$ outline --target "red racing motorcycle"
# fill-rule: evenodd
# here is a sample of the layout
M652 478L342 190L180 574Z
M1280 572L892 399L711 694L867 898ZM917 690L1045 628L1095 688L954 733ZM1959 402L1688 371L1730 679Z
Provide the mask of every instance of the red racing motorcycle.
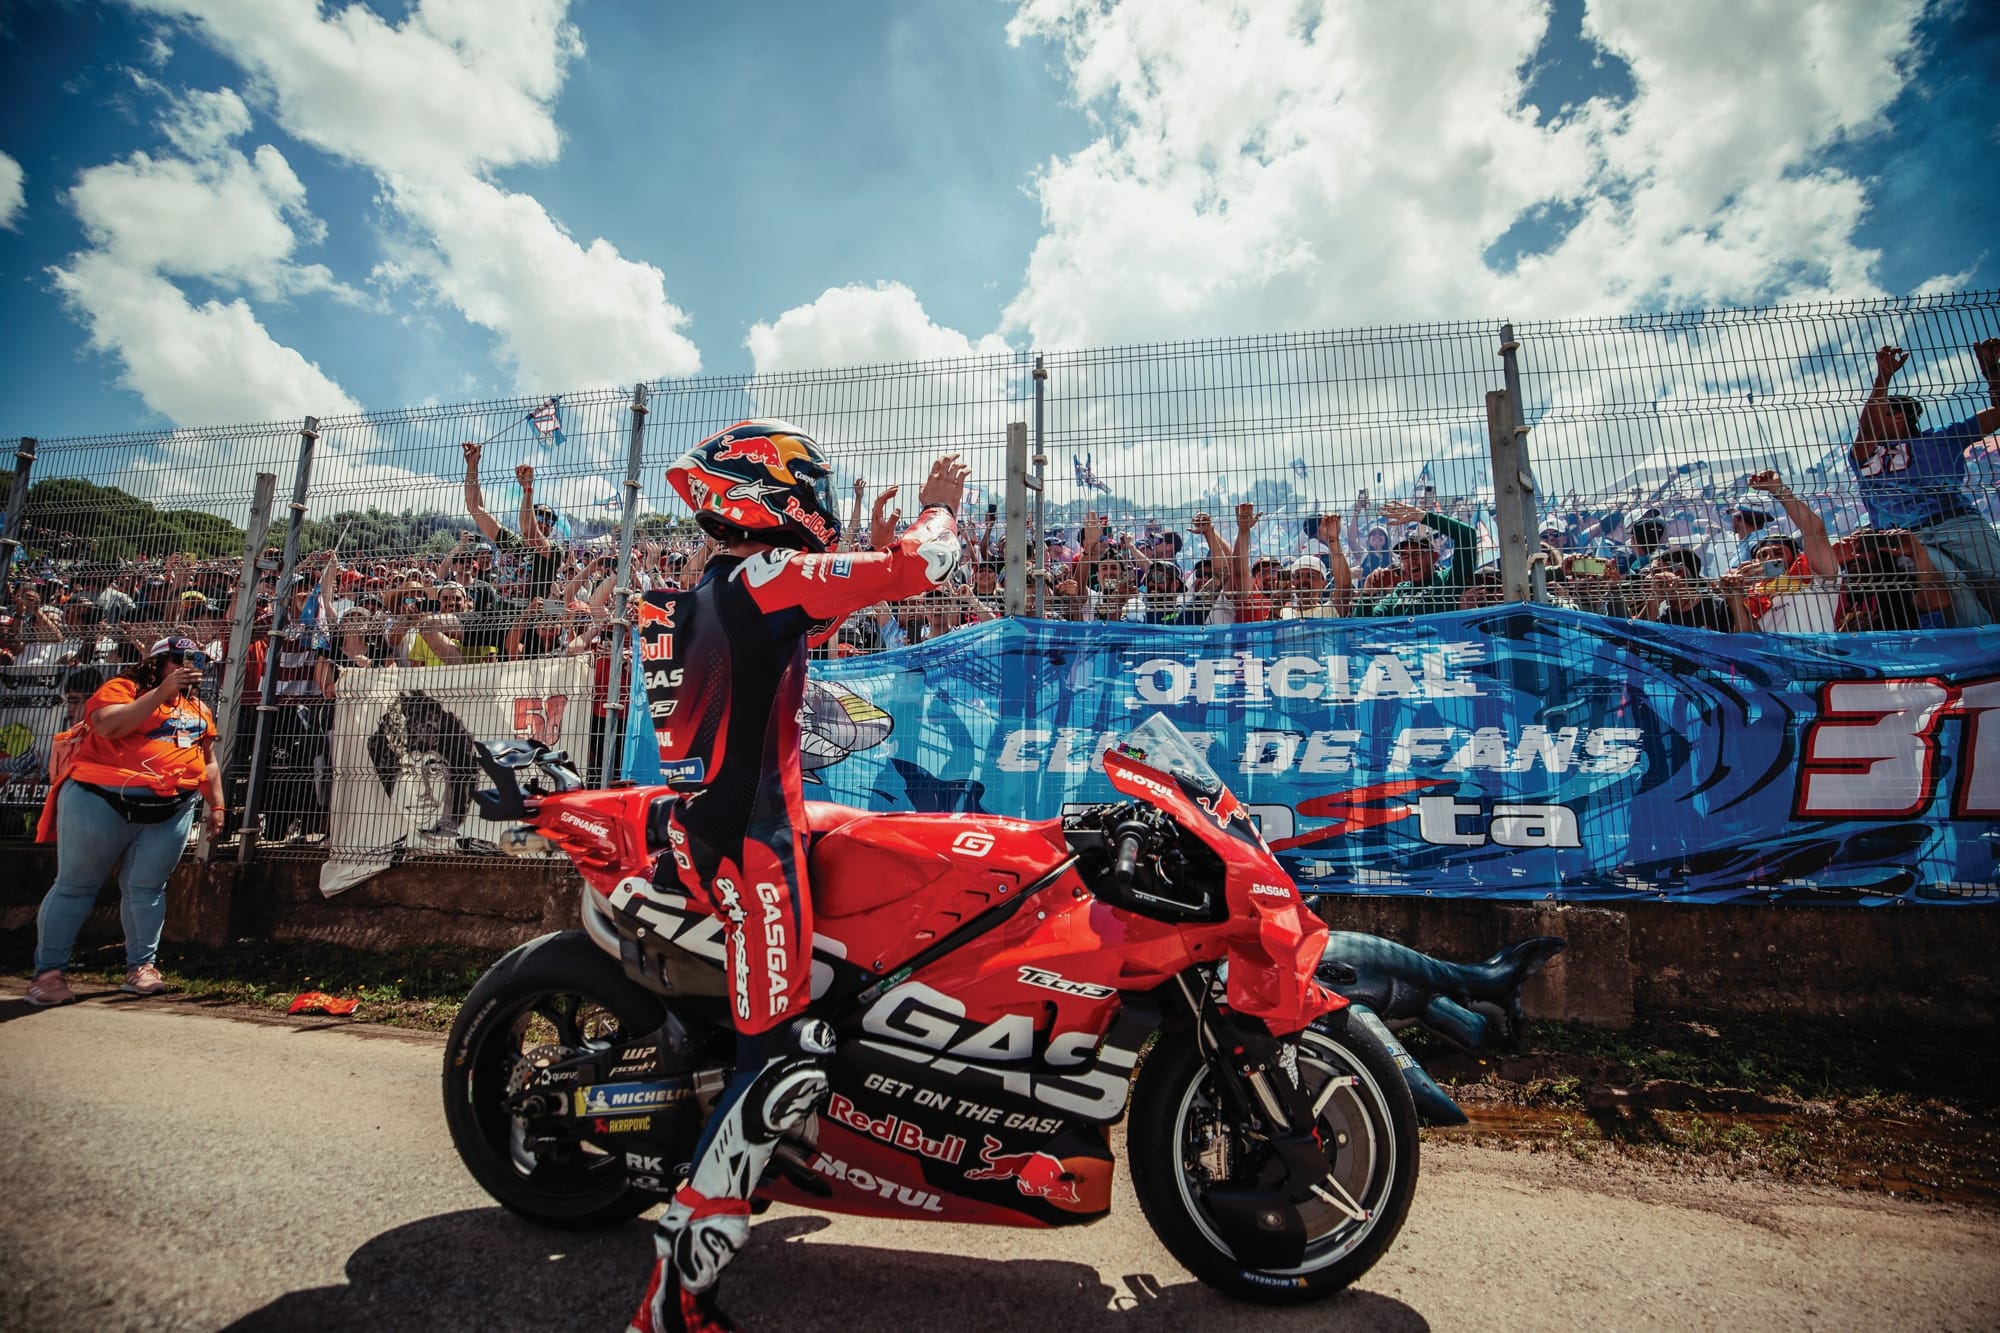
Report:
M1109 1130L1123 1118L1132 1189L1161 1242L1200 1280L1241 1299L1306 1302L1344 1287L1376 1262L1403 1224L1418 1174L1417 1120L1410 1091L1376 1024L1353 1021L1347 1002L1315 982L1327 936L1234 797L1181 732L1156 715L1102 757L1120 800L1040 822L986 815L884 814L809 802L807 844L815 932L811 1011L836 1029L830 1103L810 1135L782 1144L756 1197L827 1212L1029 1227L1080 1226L1109 1213L1115 1164ZM466 1167L500 1204L547 1225L582 1228L619 1221L662 1201L686 1171L706 1113L733 1073L734 1037L724 995L722 922L651 880L673 794L657 787L586 790L566 757L528 740L482 745L480 762L496 785L476 797L488 819L520 821L503 843L515 855L565 855L584 877L583 929L545 936L508 953L472 989L451 1032L444 1073L445 1117Z

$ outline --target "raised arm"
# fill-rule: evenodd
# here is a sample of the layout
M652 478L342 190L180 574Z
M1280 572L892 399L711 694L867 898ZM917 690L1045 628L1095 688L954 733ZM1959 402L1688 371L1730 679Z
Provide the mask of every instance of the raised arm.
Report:
M853 498L849 518L840 538L839 549L843 551L855 550L856 536L860 529L861 518L864 499L865 479L857 476L853 483Z
M1318 538L1329 552L1329 574L1330 594L1328 600L1337 615L1344 617L1350 613L1354 591L1352 569L1343 547L1340 516L1327 514L1319 519Z
M532 465L524 463L516 466L516 475L522 497L519 519L521 536L526 547L536 554L547 555L551 548L547 539L542 533L535 517L533 490L534 470Z
M1908 354L1895 345L1885 344L1876 351L1876 374L1860 412L1851 453L1856 464L1865 464L1873 454L1876 442L1897 437L1903 428L1896 411L1888 402L1888 391L1893 378L1908 361Z
M1454 552L1451 567L1447 573L1446 585L1461 588L1470 584L1479 562L1478 534L1476 529L1468 523L1440 512L1427 512L1418 520L1422 525L1444 534L1452 541Z
M805 554L777 549L753 557L740 567L744 585L755 602L768 613L795 606L817 621L831 621L876 602L899 600L943 585L958 565L960 549L955 514L969 470L954 454L938 458L918 495L923 509L916 522L885 550L869 554Z
M1978 414L1979 429L1986 435L2000 430L2000 338L1989 338L1975 345L1974 351L1982 376L1987 384L1990 406Z
M1822 578L1837 578L1839 571L1838 562L1829 540L1823 520L1798 496L1786 485L1776 470L1766 469L1749 478L1747 484L1752 488L1774 496L1801 535L1803 550L1812 574Z
M465 461L464 498L467 509L477 528L486 539L498 543L499 524L485 508L478 472L483 446L478 443L467 441L461 445Z
M1237 533L1231 552L1231 566L1236 587L1246 592L1250 589L1250 557L1251 537L1259 517L1254 503L1244 502L1236 506Z

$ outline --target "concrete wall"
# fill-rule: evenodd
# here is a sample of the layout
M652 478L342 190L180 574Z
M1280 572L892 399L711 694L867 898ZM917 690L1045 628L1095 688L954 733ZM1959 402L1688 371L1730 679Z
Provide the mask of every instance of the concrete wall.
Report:
M1380 934L1453 960L1484 957L1509 940L1532 934L1563 935L1571 944L1530 986L1524 998L1530 1015L1621 1027L1640 1009L1909 1019L1955 1027L1988 1027L2000 1019L2000 908L1940 907L1885 909L1693 905L1639 902L1611 907L1366 897L1326 899L1322 911L1334 927ZM330 900L319 895L317 861L273 858L251 868L184 861L171 881L167 933L170 940L219 944L241 938L311 939L374 950L444 943L499 950L547 931L574 927L580 882L566 867L521 864L403 866L391 869ZM55 872L52 848L0 849L0 930L32 929L37 904ZM102 894L89 933L115 937L119 929L114 885Z

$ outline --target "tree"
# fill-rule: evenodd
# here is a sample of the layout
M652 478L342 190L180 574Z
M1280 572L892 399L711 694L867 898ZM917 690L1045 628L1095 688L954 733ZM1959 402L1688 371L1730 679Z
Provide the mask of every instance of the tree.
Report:
M78 478L52 478L30 484L22 511L22 543L32 553L54 553L58 549L108 562L179 553L207 558L242 554L245 531L215 514L191 509L163 510L116 487L103 486ZM1 504L12 494L13 474L7 471Z

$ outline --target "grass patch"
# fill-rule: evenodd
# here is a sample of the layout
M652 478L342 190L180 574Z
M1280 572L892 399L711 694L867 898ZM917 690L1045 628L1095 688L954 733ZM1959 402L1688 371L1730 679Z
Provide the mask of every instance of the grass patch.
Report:
M455 1018L460 1001L498 954L442 945L381 954L309 941L281 942L243 940L219 947L162 944L156 963L175 994L185 1000L284 1013L296 994L309 990L362 1001L353 1017L357 1020L430 1030L445 1030ZM69 970L72 985L82 988L116 987L126 975L122 943L79 945ZM25 977L32 972L33 932L10 932L0 938L0 972Z

